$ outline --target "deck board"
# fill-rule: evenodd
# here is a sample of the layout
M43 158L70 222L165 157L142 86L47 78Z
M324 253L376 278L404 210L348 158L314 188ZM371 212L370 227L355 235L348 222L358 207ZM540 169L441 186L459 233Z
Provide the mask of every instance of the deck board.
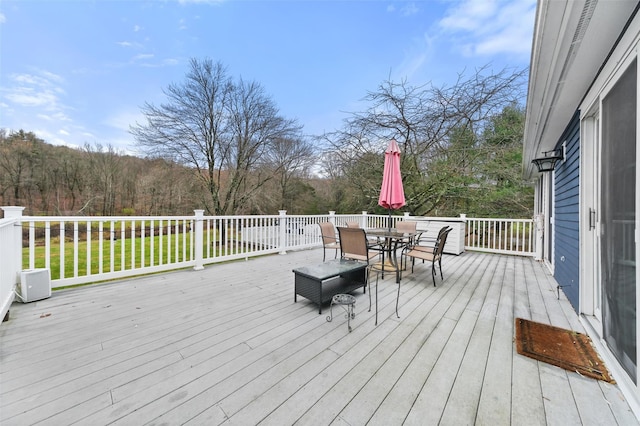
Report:
M322 425L471 424L639 424L617 386L587 378L518 355L513 344L515 317L522 317L584 332L580 322L563 293L558 300L555 281L543 265L529 258L466 252L459 256L446 255L443 261L444 282L438 277L434 288L429 264L416 263L414 273L405 270L400 288L399 319L395 311L397 289L393 275L378 278L378 326L375 322L375 274L371 289L374 308L369 312L369 292L356 291L356 318L352 320L353 332L348 333L342 308L335 308L333 322L327 322L328 306L319 316L316 305L301 297L294 304L292 268L321 261L323 251L314 249L208 266L202 271L185 270L54 292L52 298L28 304L13 304L10 321L0 325L0 421L3 425L46 424L137 424Z

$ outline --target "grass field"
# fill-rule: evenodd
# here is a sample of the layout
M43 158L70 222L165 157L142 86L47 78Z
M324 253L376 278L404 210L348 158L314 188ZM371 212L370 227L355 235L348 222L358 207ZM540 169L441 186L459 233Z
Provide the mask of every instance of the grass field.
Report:
M99 274L101 263L103 273L139 268L146 266L180 262L192 259L191 232L172 234L170 240L167 235L159 236L152 236L118 239L112 242L108 239L104 239L101 245L97 237L92 237L90 245L85 241L79 241L77 247L77 253L74 252L74 242L66 238L64 246L64 278L75 277L75 268L77 267L77 276L87 276L89 261L90 263L90 274ZM50 265L51 279L60 279L61 263L62 259L60 237L51 237L50 242ZM35 268L46 268L46 249L44 240L37 239L34 255ZM29 247L23 249L23 269L29 269ZM212 243L213 256L220 255L224 248ZM209 242L216 242L216 231L211 231ZM207 239L205 234L203 241L203 253L207 253ZM242 253L246 251L245 247L239 246L238 252ZM77 266L75 259L77 255Z

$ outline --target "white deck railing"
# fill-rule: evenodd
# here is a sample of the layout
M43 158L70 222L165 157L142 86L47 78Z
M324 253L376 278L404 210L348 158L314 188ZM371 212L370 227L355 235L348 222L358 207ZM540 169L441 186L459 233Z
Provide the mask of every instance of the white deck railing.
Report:
M467 218L466 225L466 232L465 249L470 250L506 254L512 254L528 256L533 256L535 253L535 222L531 219L503 219L481 218Z
M21 216L22 208L4 208L7 218L0 221L0 303L8 304L18 275L21 269L46 268L50 270L52 288L109 280L188 267L200 269L206 264L320 246L322 241L317 223L329 220L342 227L349 221L358 222L363 228L385 228L408 216L371 215L366 213L337 216L333 211L326 215L288 215L282 210L279 215L247 216L204 216L202 210L197 210L193 216L87 217L68 216L52 217ZM535 252L534 224L532 220L508 219L479 219L462 217L454 220L466 222L465 249L530 256Z

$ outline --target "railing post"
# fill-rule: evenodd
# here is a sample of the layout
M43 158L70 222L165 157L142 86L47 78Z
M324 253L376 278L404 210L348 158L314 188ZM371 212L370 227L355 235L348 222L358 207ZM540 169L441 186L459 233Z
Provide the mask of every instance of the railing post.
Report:
M280 227L279 231L280 237L279 241L280 249L281 250L279 254L283 254L282 255L286 254L286 249L285 251L286 243L285 245L286 239L286 224L287 226L286 210L279 210L279 214L280 218L279 219Z
M204 210L198 209L199 210L194 210L195 214L194 225L194 255L195 261L194 270L200 270L204 269L203 262L203 218Z
M11 268L15 273L16 281L19 273L22 269L22 228L20 218L22 217L22 213L25 207L11 206L5 206L1 207L4 212L4 217L7 219L14 219L17 226L14 225L13 240L9 246L13 248L9 251L11 258L9 264Z
M362 211L362 215L361 220L360 227L364 229L367 229L367 211Z
M22 217L22 213L25 208L26 207L12 206L4 206L0 207L4 212L4 218L18 218Z
M22 213L25 208L26 207L12 206L4 206L0 207L4 212L4 218L18 218L22 217Z
M540 261L543 259L544 222L544 215L541 213L534 216L535 228L534 227L535 233L534 239L535 243L535 260Z
M18 281L19 274L22 269L22 228L21 219L24 207L10 206L1 206L4 213L4 218L12 220L13 224L8 227L8 232L2 234L8 237L6 242L2 240L0 250L0 255L2 258L2 270L0 270L0 321L5 321L9 319L9 310L14 298L14 289Z
M460 213L460 218L461 220L464 224L462 231L463 232L463 236L461 236L462 242L462 247L466 249L467 243L467 236L469 231L467 228L467 221L466 214L464 213Z
M329 211L329 217L328 219L332 224L333 222L334 228L336 224L335 221L335 211Z

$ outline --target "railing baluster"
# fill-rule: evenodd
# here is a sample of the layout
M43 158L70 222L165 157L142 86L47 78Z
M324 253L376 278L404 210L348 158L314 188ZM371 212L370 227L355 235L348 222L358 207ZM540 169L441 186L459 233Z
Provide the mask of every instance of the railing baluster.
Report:
M135 241L136 237L135 229L135 221L132 220L130 223L130 238L131 242L130 247L130 256L131 260L130 269L133 270L135 269L136 259L135 247L136 247Z
M155 220L151 220L150 223L150 233L149 238L150 244L149 263L150 267L156 266L155 265L155 247L156 243L155 226Z
M121 268L121 272L125 270L126 263L126 259L125 255L126 251L126 227L125 220L122 220L120 226L121 226L120 230L121 238L120 242L121 250L120 249L121 260L120 264Z
M45 268L47 268L51 271L51 243L50 226L50 222L46 220L45 225Z
M173 246L174 252L174 263L178 263L179 261L179 248L180 244L179 219L175 219L174 224L174 248Z
M183 218L182 224L183 222L183 237L182 241L183 253L182 260L185 261L188 259L187 256L187 220Z
M74 221L73 230L73 277L77 277L78 275L78 255L79 251L78 242L78 221Z
M59 234L60 256L60 279L65 279L65 265L66 261L65 256L65 222L61 220L59 227Z
M99 258L98 263L98 273L99 275L103 274L104 249L104 234L103 236L104 228L104 222L100 221L98 225L98 238L99 242L98 255Z
M115 239L116 241L115 234L116 231L115 226L115 221L111 221L110 224L110 230L109 234L110 244L109 250L110 260L110 267L109 272L114 272L115 270Z
M159 244L158 265L163 265L164 244L163 240L164 228L164 224L162 219L160 219L159 222Z
M146 264L146 258L145 260L146 250L146 222L145 220L141 220L140 225L140 268L144 268Z
M92 275L91 264L92 259L91 256L91 249L92 251L91 242L91 221L87 221L86 223L87 241L87 245L86 266L86 275L88 276Z
M203 255L206 259L210 258L210 234L209 229L210 223L209 219L204 219L203 226L203 232L205 232L206 237L204 238L203 239L205 243L206 250L204 255Z
M29 223L28 221L29 233L29 269L34 269L35 267L35 222L31 221Z

